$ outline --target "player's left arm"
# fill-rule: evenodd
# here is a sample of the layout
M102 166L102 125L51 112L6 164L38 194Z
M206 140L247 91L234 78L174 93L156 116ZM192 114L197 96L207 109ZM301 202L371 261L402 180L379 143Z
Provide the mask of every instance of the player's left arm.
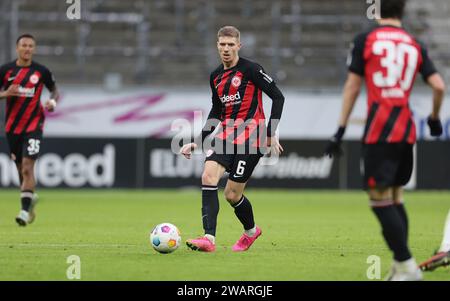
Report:
M445 85L444 81L442 77L438 72L433 62L430 58L427 50L424 44L419 42L421 49L422 58L423 60L419 70L421 74L424 81L432 88L433 92L433 102L432 111L427 120L430 130L431 135L435 137L441 136L443 131L442 126L439 115L442 103L444 98L445 92Z
M283 150L283 148L280 144L276 136L276 132L281 118L285 100L284 96L272 78L268 75L267 75L262 67L256 65L253 71L253 78L255 85L263 91L267 95L271 98L272 102L271 112L267 129L267 146L271 147L275 152L276 154L280 154Z
M55 109L60 97L60 94L53 75L50 70L49 71L46 67L43 72L43 80L45 85L50 92L50 99L45 102L45 107L49 112L53 112Z

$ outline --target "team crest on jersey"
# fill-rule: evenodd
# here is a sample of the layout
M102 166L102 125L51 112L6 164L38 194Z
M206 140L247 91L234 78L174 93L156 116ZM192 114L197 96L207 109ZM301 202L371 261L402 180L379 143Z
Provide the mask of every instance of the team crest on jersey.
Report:
M231 84L234 86L232 87L238 88L241 84L241 78L238 76L234 76L232 79Z
M29 81L30 79L30 83L34 85L38 83L39 81L39 76L37 74L33 74L32 76L31 74Z

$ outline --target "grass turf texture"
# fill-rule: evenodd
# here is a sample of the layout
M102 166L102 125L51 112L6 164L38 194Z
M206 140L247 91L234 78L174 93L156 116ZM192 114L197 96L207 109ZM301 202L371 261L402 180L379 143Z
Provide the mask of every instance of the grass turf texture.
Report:
M145 191L111 190L96 191L70 190L63 191L41 190L35 223L20 229L13 220L19 209L18 191L13 190L1 190L0 198L0 280L66 280L67 256L78 255L81 259L81 280L367 280L368 256L377 255L381 257L382 277L387 273L391 263L391 255L381 236L379 225L368 206L367 198L363 192L265 190L249 190L246 194L253 204L256 220L263 230L263 234L247 253L233 253L230 248L243 232L241 226L227 202L221 196L217 235L217 251L213 253L200 253L186 249L185 240L202 234L200 210L201 201L199 192L186 190L167 190ZM405 195L410 221L410 246L414 255L419 262L429 257L440 244L445 218L450 206L450 192L410 192ZM149 233L155 225L163 222L173 222L181 230L183 243L175 253L165 255L154 252L149 242ZM425 273L425 280L450 280L450 269L441 268L431 273Z

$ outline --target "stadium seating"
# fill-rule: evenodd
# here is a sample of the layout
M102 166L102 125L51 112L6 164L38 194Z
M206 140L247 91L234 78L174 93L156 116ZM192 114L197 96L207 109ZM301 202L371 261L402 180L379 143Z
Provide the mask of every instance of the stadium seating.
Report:
M71 83L101 83L106 73L119 73L126 84L181 85L204 85L210 71L218 64L215 46L215 35L218 28L230 23L241 29L244 46L241 55L251 57L259 62L284 85L300 87L317 88L341 85L344 79L347 49L354 35L370 25L364 14L367 8L365 1L355 0L300 0L276 1L260 0L256 1L202 0L159 0L145 1L95 0L83 2L82 20L68 20L65 14L68 6L65 1L51 0L42 1L24 0L17 5L19 19L17 29L11 28L13 22L4 22L10 32L31 32L37 36L40 46L37 59L52 68L60 81ZM450 80L448 17L450 11L450 4L445 0L426 1L412 0L409 5L406 26L429 45L431 54L446 76ZM0 58L11 56L11 48L0 44ZM13 4L7 5L7 0L2 5L11 12L4 13L12 17Z

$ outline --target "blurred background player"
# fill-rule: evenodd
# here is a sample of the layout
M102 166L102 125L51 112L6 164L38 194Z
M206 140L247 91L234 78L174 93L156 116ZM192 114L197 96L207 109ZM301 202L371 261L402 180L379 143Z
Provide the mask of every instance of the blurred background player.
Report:
M325 153L329 155L337 155L341 153L340 145L351 113L361 88L363 80L365 80L368 92L368 113L363 140L364 184L369 196L372 209L381 225L383 237L394 255L394 262L387 280L398 281L422 280L421 272L408 247L408 218L403 202L402 186L406 185L410 179L413 167L413 146L416 141L416 131L412 113L409 106L409 98L417 72L421 72L423 79L433 88L433 109L428 119L431 135L436 137L442 135L442 127L439 117L439 113L445 90L444 82L428 56L426 48L402 28L402 18L406 0L381 0L381 17L376 28L357 36L354 41L348 76L343 93L343 104L338 130L327 146Z
M32 61L36 46L35 38L29 34L24 34L19 37L16 42L17 59L0 67L0 90L5 89L0 94L0 99L6 99L5 132L11 156L16 165L20 180L21 200L22 207L16 219L17 225L24 226L33 222L35 218L34 208L37 202L37 196L35 190L34 166L42 145L42 139L45 116L43 107L40 100L44 85L51 93L50 100L45 101L45 108L51 112L55 109L59 96L54 79L50 71L44 66Z
M424 271L432 271L439 267L446 266L450 264L450 212L449 210L446 220L444 228L444 233L440 248L436 253L436 254L418 266Z
M219 213L218 183L225 171L229 172L229 176L224 193L227 200L233 208L237 217L244 227L244 233L232 248L233 251L246 251L261 234L261 229L255 224L252 206L250 202L243 194L246 184L262 155L259 146L266 141L265 117L262 104L262 91L272 99L271 113L267 133L267 144L277 155L283 151L275 135L276 127L281 117L284 101L284 97L271 78L266 74L261 66L244 58L240 58L238 53L241 47L239 30L232 26L225 26L219 30L218 35L217 47L222 63L210 76L210 83L212 94L212 108L201 134L196 143L190 143L183 146L181 152L186 158L190 159L191 153L221 123L221 128L216 136L216 143L214 151L208 150L202 177L202 218L205 235L199 238L187 240L187 244L191 249L200 251L211 252L215 250L215 240L218 211ZM256 151L251 151L255 147Z

